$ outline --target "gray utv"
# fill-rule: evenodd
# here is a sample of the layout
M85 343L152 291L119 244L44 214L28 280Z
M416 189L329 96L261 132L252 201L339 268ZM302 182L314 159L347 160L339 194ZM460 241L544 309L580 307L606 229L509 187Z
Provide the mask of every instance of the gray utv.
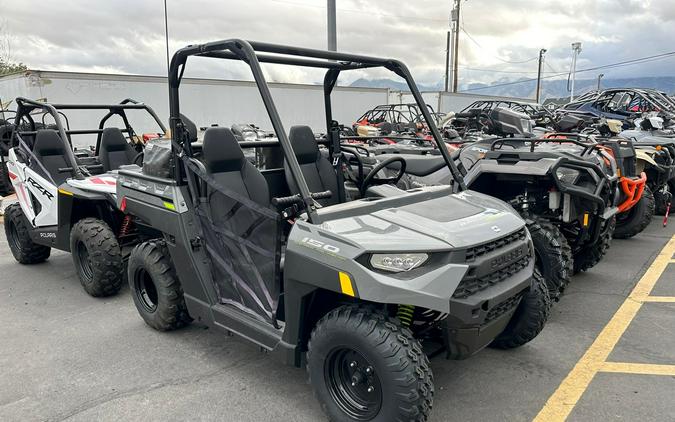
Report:
M160 230L164 237L139 244L130 255L128 272L133 299L142 318L156 330L172 330L195 320L229 334L239 334L292 366L305 366L321 406L332 420L426 421L432 408L434 387L428 356L443 353L449 358L464 359L490 344L498 348L514 348L531 341L543 328L551 306L543 278L534 272L533 246L524 222L507 204L488 196L465 190L453 195L451 187L432 187L403 191L392 185L403 173L406 161L396 158L402 169L394 178L380 179L369 173L364 197L347 199L338 124L331 118L331 93L341 71L378 67L389 69L406 80L438 144L443 141L407 68L400 61L236 40L226 40L183 48L173 55L169 75L171 139L166 154L146 152L144 168L123 169L117 182L118 200L137 223ZM202 143L194 143L193 124L180 114L179 87L187 59L192 56L241 60L249 65L278 139L238 142L230 129L222 127L207 128ZM308 126L293 126L287 136L259 63L265 62L327 69L324 84L327 138L321 146ZM262 171L247 160L241 149L262 148L280 164L276 168L268 158ZM446 151L444 159L454 175L458 173Z

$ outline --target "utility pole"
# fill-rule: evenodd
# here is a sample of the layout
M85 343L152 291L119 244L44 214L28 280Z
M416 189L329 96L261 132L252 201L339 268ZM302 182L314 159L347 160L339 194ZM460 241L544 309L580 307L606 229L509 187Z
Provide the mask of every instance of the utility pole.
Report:
M451 37L451 32L449 31L447 32L446 45L445 67L444 84L444 91L448 93L449 87L449 61L450 57Z
M576 73L576 67L577 57L582 50L580 42L572 43L573 54L572 58L571 77L571 81L570 102L574 101L574 92Z
M537 84L536 87L535 102L538 103L540 102L541 76L542 76L542 68L544 60L544 54L548 51L545 49L541 49L539 53L538 68Z
M337 44L336 21L336 0L327 0L327 44L328 50L333 51L337 51Z
M454 6L451 15L451 20L453 24L454 41L453 52L453 92L456 93L458 89L458 54L459 50L460 10L461 0L453 0Z
M598 75L597 82L597 90L600 91L601 87L601 80L604 76L604 74L602 73Z

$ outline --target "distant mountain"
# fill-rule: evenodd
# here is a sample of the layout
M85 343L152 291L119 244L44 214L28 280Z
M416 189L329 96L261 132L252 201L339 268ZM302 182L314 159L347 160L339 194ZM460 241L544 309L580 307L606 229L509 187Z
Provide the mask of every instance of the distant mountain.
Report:
M518 80L508 79L501 79L491 84L474 83L465 85L460 84L459 91L468 93L523 98L533 98L536 90L536 81L527 81L511 85ZM669 93L675 93L675 76L673 77L643 77L612 79L602 79L602 88L618 88L622 87L643 88L652 88ZM567 80L543 80L541 96L542 101L550 97L563 97L570 94L567 88ZM350 86L361 87L367 87L388 88L394 90L409 91L405 83L389 79L377 79L369 80L361 78L353 82ZM597 79L583 79L575 81L575 94L580 94L597 88ZM418 84L421 91L438 91L443 89L443 82L433 84ZM489 85L503 85L491 87Z

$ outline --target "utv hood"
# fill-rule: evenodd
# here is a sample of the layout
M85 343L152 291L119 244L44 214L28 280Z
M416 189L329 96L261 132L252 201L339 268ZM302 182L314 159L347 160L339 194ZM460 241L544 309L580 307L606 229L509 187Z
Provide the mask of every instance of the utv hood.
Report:
M409 251L447 250L453 248L464 248L491 241L511 233L523 227L524 222L511 207L499 200L473 191L466 191L460 193L429 199L394 207L387 207L359 215L327 221L320 227L371 251Z

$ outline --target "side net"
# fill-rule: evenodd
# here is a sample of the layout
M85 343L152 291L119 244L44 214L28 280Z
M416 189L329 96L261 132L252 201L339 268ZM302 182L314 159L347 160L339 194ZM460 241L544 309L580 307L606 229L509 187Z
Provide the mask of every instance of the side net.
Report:
M194 174L201 183L201 190L205 190L205 195L197 203L195 210L202 229L204 247L209 257L211 273L221 303L232 305L272 324L277 324L275 318L280 287L279 267L281 254L281 234L282 226L279 214L248 197L240 175L217 174L211 175L206 173L203 168L183 156L183 161L189 174Z

